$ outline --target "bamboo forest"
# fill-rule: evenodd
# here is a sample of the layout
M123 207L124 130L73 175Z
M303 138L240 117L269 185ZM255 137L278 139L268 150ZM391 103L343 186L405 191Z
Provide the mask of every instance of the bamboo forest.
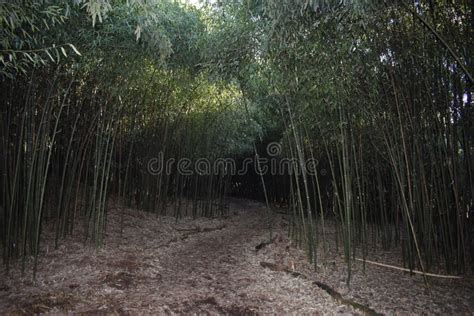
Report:
M468 0L0 0L0 297L0 315L72 314L87 315L320 315L403 315L407 314L472 315L474 311L474 109L473 105L474 5Z

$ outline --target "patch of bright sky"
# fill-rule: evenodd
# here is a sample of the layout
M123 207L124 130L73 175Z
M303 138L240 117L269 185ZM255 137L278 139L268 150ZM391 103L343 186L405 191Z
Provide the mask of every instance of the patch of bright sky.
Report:
M187 3L199 9L200 8L203 6L203 0L183 0L184 3Z

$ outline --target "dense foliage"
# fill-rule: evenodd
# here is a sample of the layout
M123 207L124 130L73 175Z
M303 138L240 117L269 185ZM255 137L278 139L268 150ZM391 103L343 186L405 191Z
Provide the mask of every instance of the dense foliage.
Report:
M2 194L0 198L2 247L5 263L21 256L24 268L30 255L37 259L43 219L52 219L57 235L56 242L72 231L77 217L84 221L85 237L100 246L106 221L108 196L112 195L145 210L165 215L171 204L177 219L189 211L194 216L211 216L225 212L224 196L235 186L258 184L269 206L277 202L286 204L292 217L290 233L315 264L325 249L324 220L330 217L339 222L350 279L350 266L355 257L366 257L371 247L379 242L386 248L400 245L408 268L465 273L474 262L474 197L472 91L472 29L473 10L468 1L325 1L313 0L201 2L200 8L176 1L105 1L29 1L0 3L2 21L0 73L2 79L0 145ZM159 156L164 160L238 158L264 155L268 142L279 142L284 150L278 159L291 158L290 173L234 177L223 170L213 173L182 173L173 165L170 172L150 173L148 161ZM305 164L310 158L318 163L312 173Z

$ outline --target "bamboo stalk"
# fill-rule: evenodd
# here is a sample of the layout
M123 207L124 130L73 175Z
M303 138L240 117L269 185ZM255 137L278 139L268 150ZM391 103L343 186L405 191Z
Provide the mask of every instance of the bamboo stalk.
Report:
M416 270L411 270L406 268L398 267L397 266L380 263L373 261L368 260L359 258L354 258L358 261L360 261L364 262L374 265L389 268L401 271L413 273L418 274L425 276L435 277L439 278L450 279L462 279L462 277L460 276L446 275L430 273L425 272Z

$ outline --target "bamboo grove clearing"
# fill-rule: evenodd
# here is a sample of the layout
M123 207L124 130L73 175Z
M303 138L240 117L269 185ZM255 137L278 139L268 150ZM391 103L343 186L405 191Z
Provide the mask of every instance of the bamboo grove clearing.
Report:
M0 313L208 313L212 314L309 313L472 313L474 308L474 201L472 75L474 9L470 1L424 0L373 1L369 0L234 0L230 1L124 0L0 0L0 190L0 244L3 260L0 283ZM75 278L75 270L83 268L81 280Z

